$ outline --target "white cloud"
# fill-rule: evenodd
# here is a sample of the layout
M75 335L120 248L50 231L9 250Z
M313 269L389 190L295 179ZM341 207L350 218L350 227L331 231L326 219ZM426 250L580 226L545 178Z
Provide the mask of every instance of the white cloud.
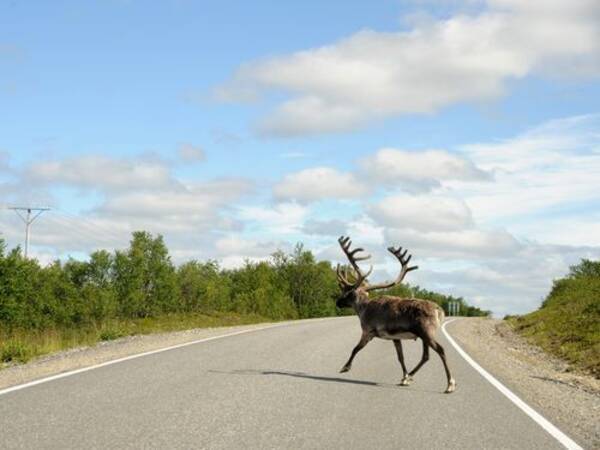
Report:
M215 249L217 255L221 261L223 267L228 268L233 268L238 267L248 260L255 262L268 260L274 252L280 249L290 250L288 243L280 241L279 242L269 241L261 241L254 239L247 239L237 235L229 235L219 239L215 243Z
M95 155L82 155L65 159L32 163L12 172L15 179L5 191L7 202L12 203L22 200L24 191L31 197L26 204L48 204L53 208L34 223L33 231L32 251L60 255L88 253L98 248L121 248L126 246L132 231L143 230L164 235L174 252L196 248L194 254L208 258L218 233L237 231L243 225L233 217L236 203L253 192L254 184L248 180L236 178L191 182L176 178L170 165L154 157L115 158ZM23 240L22 225L14 214L1 214L0 219L5 238L11 247L21 244ZM87 207L79 213L66 212L59 199L82 199ZM62 195L53 197L58 189ZM39 200L49 198L49 202Z
M470 260L476 260L486 258L499 258L512 257L521 245L515 238L506 231L494 230L467 229L455 231L435 231L421 232L411 229L391 228L386 230L386 237L389 242L397 242L404 247L408 248L420 257L429 258L452 258Z
M220 98L232 100L254 98L264 90L284 90L293 95L260 124L259 128L264 134L285 136L347 130L385 116L413 113L430 113L457 102L484 101L497 98L505 93L509 81L532 75L569 76L598 76L600 72L600 3L594 0L578 0L566 2L561 0L539 1L489 0L485 10L476 15L458 14L448 18L416 21L410 31L386 32L363 30L332 44L243 65L237 71L230 82L218 88Z
M223 206L249 192L252 188L252 184L246 180L238 179L221 179L208 182L182 185L179 189L168 190L140 191L131 190L126 192L115 194L107 198L99 209L104 212L115 214L161 217L172 215L192 216L199 215L205 215L216 206Z
M379 223L389 228L408 228L420 231L453 231L473 227L471 212L464 202L459 199L437 195L419 195L415 196L402 194L387 197L369 208L370 215Z
M284 200L294 200L305 203L316 201L326 198L349 199L360 197L368 192L368 187L351 173L345 172L341 172L335 169L326 167L316 167L286 175L274 188L274 194L277 199Z
M377 182L391 186L398 186L410 191L419 191L428 190L440 186L442 181L453 180L489 180L490 175L477 167L467 158L441 150L430 150L412 151L389 148L384 148L365 158L361 162L361 167L373 182Z
M543 245L529 242L525 244L512 258L479 261L458 269L430 270L418 270L419 282L432 289L439 289L457 296L464 296L468 302L483 308L492 310L496 315L501 317L506 314L525 313L537 308L550 290L553 279L562 277L567 273L570 266L578 263L581 258L600 259L600 248L594 247L561 246Z
M308 209L304 206L294 203L279 203L271 207L265 206L252 206L244 205L240 206L238 215L240 219L252 224L262 232L272 234L288 234L297 233L304 221L308 213Z
M37 162L30 165L27 169L25 175L35 183L70 185L82 188L105 190L155 189L175 185L175 181L171 176L169 167L164 163L151 158L140 157L131 159L119 159L101 155L83 155L67 159Z
M550 121L511 139L495 142L463 146L460 150L461 157L495 176L489 181L441 180L435 194L391 196L386 209L386 198L368 209L374 220L383 226L386 240L409 248L421 270L414 274L414 280L429 288L464 296L468 300L499 315L526 312L535 309L551 287L553 278L564 276L570 265L577 264L581 258L600 258L600 242L598 238L598 207L600 203L600 132L600 115L588 115ZM393 266L389 265L388 273L393 271ZM410 223L414 216L418 223Z
M539 224L538 232L543 232L548 225L547 220L541 220L535 216L545 213L555 217L570 214L573 220L578 216L588 215L595 207L583 205L600 200L600 184L597 177L600 172L600 134L597 130L600 125L600 115L587 115L551 121L515 138L499 142L464 146L461 153L483 169L494 173L494 183L487 185L473 183L447 182L446 186L462 197L472 210L477 221L511 221L517 226L525 220ZM528 235L537 235L530 227ZM558 236L561 232L558 227L554 232ZM574 207L579 204L579 212Z

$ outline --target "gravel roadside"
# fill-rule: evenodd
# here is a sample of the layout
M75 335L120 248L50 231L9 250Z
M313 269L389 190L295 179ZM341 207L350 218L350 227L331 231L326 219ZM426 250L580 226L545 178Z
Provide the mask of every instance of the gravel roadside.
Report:
M529 344L522 338L514 333L508 325L500 320L477 318L463 318L455 321L447 326L447 330L468 354L514 392L583 447L590 449L600 449L600 380L581 374L570 372L566 363L550 356L538 348Z

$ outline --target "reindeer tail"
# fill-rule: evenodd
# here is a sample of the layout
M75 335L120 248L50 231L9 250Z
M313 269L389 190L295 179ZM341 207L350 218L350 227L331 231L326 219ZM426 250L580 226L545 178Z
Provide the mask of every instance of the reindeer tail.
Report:
M437 309L437 313L438 327L442 325L444 321L445 317L445 314L443 308L439 307Z

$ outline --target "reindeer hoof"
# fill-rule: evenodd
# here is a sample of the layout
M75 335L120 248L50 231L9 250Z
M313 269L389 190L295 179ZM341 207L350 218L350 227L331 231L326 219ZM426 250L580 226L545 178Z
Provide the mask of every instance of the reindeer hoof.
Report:
M349 371L351 367L352 366L345 366L338 372L340 373L344 373Z
M401 381L399 385L402 386L406 386L410 385L410 384L413 380L413 378L412 377L407 375Z
M456 388L456 384L455 380L452 379L449 384L445 392L446 393L450 393L454 392Z

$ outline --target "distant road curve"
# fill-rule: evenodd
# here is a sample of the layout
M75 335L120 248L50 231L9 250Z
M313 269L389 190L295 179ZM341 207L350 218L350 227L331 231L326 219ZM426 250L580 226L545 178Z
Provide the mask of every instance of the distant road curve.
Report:
M62 375L0 391L0 448L246 448L260 448L495 449L542 449L579 448L577 444L541 426L480 374L440 332L439 341L446 349L453 374L457 380L457 391L451 395L443 394L445 378L441 363L435 354L416 376L414 384L408 387L396 386L402 376L393 345L386 341L374 340L357 356L351 372L341 375L337 373L361 333L355 316L268 326L231 335L210 338L112 362ZM405 357L410 367L420 359L421 344L405 340Z

